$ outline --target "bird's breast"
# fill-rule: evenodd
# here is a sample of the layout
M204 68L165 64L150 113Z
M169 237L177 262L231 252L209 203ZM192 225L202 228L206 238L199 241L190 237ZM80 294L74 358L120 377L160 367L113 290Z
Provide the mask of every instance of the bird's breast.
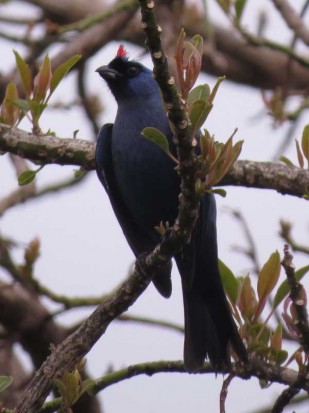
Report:
M159 118L145 119L145 113L142 117L137 114L134 116L117 117L114 125L112 143L112 155L114 170L118 186L125 202L127 206L138 225L151 230L162 221L173 223L177 213L179 188L179 177L175 170L175 164L161 148L141 135L141 131L147 126L157 127L171 139L171 134L166 117L160 120Z

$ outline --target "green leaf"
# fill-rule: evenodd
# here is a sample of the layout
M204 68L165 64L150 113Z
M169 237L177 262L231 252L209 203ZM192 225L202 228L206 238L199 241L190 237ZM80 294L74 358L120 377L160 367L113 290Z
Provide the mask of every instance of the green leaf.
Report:
M56 69L52 76L50 86L50 93L48 98L50 97L57 87L61 81L72 67L81 59L81 55L74 55Z
M277 351L280 351L282 347L282 328L281 324L278 324L276 328L271 337L271 348L272 348Z
M281 350L277 352L276 357L276 362L280 365L284 363L287 360L288 356L288 352L284 350Z
M197 34L191 38L189 42L195 47L198 52L202 55L203 51L203 37L201 35Z
M237 20L240 21L241 17L245 7L247 0L235 0L235 4L234 4L236 15Z
M275 308L286 298L290 291L290 288L287 280L284 280L279 287L275 295L273 302L273 308ZM295 273L295 277L299 282L309 270L309 265L306 266L301 268Z
M142 135L160 147L164 152L169 153L169 144L167 139L165 135L159 130L155 128L151 127L143 128Z
M255 292L251 284L251 280L249 276L247 275L243 280L239 282L240 287L240 291L238 301L238 306L243 318L247 320L251 320L256 311L257 305L257 301Z
M229 267L227 267L225 263L222 260L218 259L218 263L221 280L227 295L231 301L231 302L235 304L237 300L238 296L238 282L235 276Z
M18 52L14 50L15 57L17 66L25 93L26 96L29 97L31 93L32 89L32 78L31 73L29 67L23 59L18 53Z
M302 135L302 143L301 141L302 149L303 153L308 162L309 162L309 124L307 124L304 128Z
M11 376L0 376L0 393L1 393L5 390L11 385L13 381L13 377Z
M82 167L79 168L75 170L74 171L74 176L76 179L80 179L81 178L86 174L86 170Z
M227 193L224 189L220 188L214 188L216 189L212 189L211 192L220 196L224 198L226 197Z
M47 104L46 103L42 103L32 100L29 103L29 108L33 117L34 118L39 119L43 112L47 106Z
M272 253L267 261L262 268L259 274L257 288L259 299L262 301L266 299L277 284L279 278L281 266L279 251L275 251L277 252Z
M200 129L206 120L213 106L206 101L204 100L196 100L192 105L189 110L189 116L191 124L191 130L192 136L195 136L196 132Z
M28 112L29 108L29 104L28 101L27 101L23 99L14 99L10 101L24 112Z
M248 326L249 333L250 335L258 345L258 350L260 350L267 349L270 337L270 331L264 324L259 322Z
M79 373L77 369L75 369L72 373L66 372L64 374L64 381L66 390L66 394L65 395L68 405L69 406L73 405L78 399L81 391L81 378Z
M294 166L293 162L291 160L284 156L280 156L279 160L284 163L288 166Z
M187 102L189 109L195 101L200 100L207 100L210 94L210 89L208 85L207 84L203 84L196 87L190 91Z
M50 59L48 55L46 55L34 80L33 99L35 101L42 104L45 99L47 92L50 88L50 84L52 75L51 68L51 63Z
M230 10L230 1L228 0L216 0L216 1L218 4L227 15L229 14Z
M20 186L24 186L32 182L35 178L37 171L31 170L27 170L23 172L18 176L18 183Z
M87 379L82 382L82 389L81 394L87 393L88 394L91 396L95 396L95 394L93 390L92 390L96 383L96 381L92 379Z
M9 82L9 83L6 88L5 98L4 99L1 108L1 114L5 120L5 123L7 123L13 126L19 117L20 111L13 102L16 99L18 99L18 93L16 85L14 82Z
M223 76L218 78L216 83L210 94L208 99L208 103L212 104L217 93L220 85L225 79L225 76Z

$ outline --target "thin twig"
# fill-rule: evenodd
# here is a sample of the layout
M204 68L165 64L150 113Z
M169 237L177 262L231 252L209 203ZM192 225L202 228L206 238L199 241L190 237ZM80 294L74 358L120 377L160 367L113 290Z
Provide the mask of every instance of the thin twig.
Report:
M248 244L248 248L243 248L241 251L245 253L253 263L253 269L256 275L257 274L258 274L260 270L260 265L258 261L257 250L257 248L250 228L243 214L238 210L231 210L232 215L237 219L241 226Z
M107 20L121 12L127 10L133 10L137 9L138 5L137 0L123 0L117 2L113 5L108 10L104 10L100 12L95 13L80 20L71 24L61 26L57 29L57 33L65 33L71 31L76 31L81 32L90 28L96 24L101 23Z
M79 184L86 178L87 174L85 173L77 177L70 178L53 184L47 185L41 189L35 191L31 185L22 186L17 189L13 191L8 195L0 200L0 217L2 216L11 208L19 205L30 200L36 200L50 194L50 193L59 192L65 189L71 188Z
M225 404L228 392L228 388L230 384L235 376L235 373L230 373L227 378L224 380L220 394L220 413L225 413Z
M280 51L288 56L293 60L305 67L309 67L309 60L294 51L294 50L287 46L270 40L257 37L247 31L243 28L239 27L239 31L248 42L253 45L257 47L266 47L272 50Z
M301 244L295 241L292 235L292 224L286 221L282 220L280 222L280 230L279 234L284 241L288 244L289 244L293 251L296 252L300 252L309 255L309 247Z
M91 102L90 98L87 94L85 87L85 64L83 63L78 70L77 83L79 95L81 99L82 107L83 108L92 128L94 136L94 138L96 138L98 134L100 128L97 122L96 118L96 114L93 109L93 104L91 104Z
M286 0L271 0L279 12L289 28L294 32L295 36L301 39L305 44L309 46L309 31L303 22L301 18L290 5Z
M289 251L289 246L285 244L284 249L284 257L281 263L285 271L290 288L290 297L293 303L294 308L298 319L294 322L295 328L296 326L300 333L300 343L303 347L308 356L309 352L309 330L308 315L306 305L306 293L301 283L296 279L295 274L295 268L293 262L293 255Z

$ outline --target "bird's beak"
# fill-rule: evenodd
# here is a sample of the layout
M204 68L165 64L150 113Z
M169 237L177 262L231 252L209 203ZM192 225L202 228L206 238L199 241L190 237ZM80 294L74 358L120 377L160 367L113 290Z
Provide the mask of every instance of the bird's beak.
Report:
M121 75L119 72L114 69L111 68L108 65L102 66L95 70L98 72L101 77L107 81L110 80L115 80L122 76Z

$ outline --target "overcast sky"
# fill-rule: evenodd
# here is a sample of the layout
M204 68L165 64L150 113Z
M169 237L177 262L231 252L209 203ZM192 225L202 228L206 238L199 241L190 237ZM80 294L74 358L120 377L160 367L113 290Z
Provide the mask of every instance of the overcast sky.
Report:
M36 266L36 277L44 284L58 293L70 295L97 295L111 291L126 275L133 262L133 256L113 215L107 196L93 171L81 185L65 192L26 203L7 212L1 220L0 227L1 234L25 244L35 237L39 237L42 245L42 255ZM308 242L308 205L304 200L280 195L272 191L251 190L228 187L226 199L217 197L218 213L218 237L220 258L229 265L237 275L245 275L252 264L241 255L231 250L234 245L245 246L243 233L227 211L231 209L241 210L247 220L254 235L261 265L277 249L282 255L283 243L278 234L280 217L294 222L297 241ZM124 409L128 412L147 413L174 411L183 413L189 410L196 413L217 412L223 377L171 374L162 374L150 378L140 377L109 387L102 395L107 413L117 412ZM266 116L259 91L224 81L215 100L215 106L207 124L207 129L223 142L238 126L237 138L245 140L241 159L270 160L287 130L287 125L274 130L271 118ZM114 322L87 357L88 367L94 377L99 377L110 367L119 368L133 363L166 359L182 359L183 337L177 333L161 329ZM174 268L173 277L173 297L169 300L164 300L151 285L130 310L131 314L163 319L183 324L183 313L179 275ZM227 402L227 413L250 413L257 406L265 406L284 389L278 385L262 390L255 379L246 382L235 378L230 387ZM58 137L71 137L74 130L79 129L78 138L89 139L91 133L82 110L76 108L62 113L51 109L43 115L41 125L43 130L53 129ZM88 88L93 93L99 93L106 110L102 116L101 123L112 122L115 116L116 106L107 87L95 71L97 67L110 61L117 51L118 43L113 43L96 54L88 64ZM269 33L283 42L290 37L283 27L269 1L257 2L259 10L265 10L269 19ZM17 181L6 155L0 158L0 198L15 189ZM44 187L47 183L56 182L72 175L73 167L48 166L37 176L38 187ZM71 101L75 93L76 75L70 75L55 94L53 101ZM10 71L14 62L12 47L22 52L18 45L5 43L0 39L2 57L0 71ZM72 311L64 317L59 317L59 321L66 323L83 319L88 311ZM0 13L14 12L24 15L29 9L19 4L18 11L9 5L0 5ZM214 3L210 2L213 17L223 22L223 16ZM245 22L252 27L256 9L244 15ZM139 56L141 51L130 45L126 45L131 58ZM212 87L216 81L212 77L200 76L199 83L209 83ZM297 268L307 264L305 258L299 255L295 264ZM304 118L294 137L300 139L302 129L306 122ZM296 162L295 148L291 146L287 155ZM152 67L148 57L140 59L145 65ZM0 279L7 279L5 274L0 270ZM25 129L30 129L30 125L22 124ZM21 250L16 252L17 257L21 257ZM253 4L249 2L248 10ZM298 413L306 412L299 409Z

